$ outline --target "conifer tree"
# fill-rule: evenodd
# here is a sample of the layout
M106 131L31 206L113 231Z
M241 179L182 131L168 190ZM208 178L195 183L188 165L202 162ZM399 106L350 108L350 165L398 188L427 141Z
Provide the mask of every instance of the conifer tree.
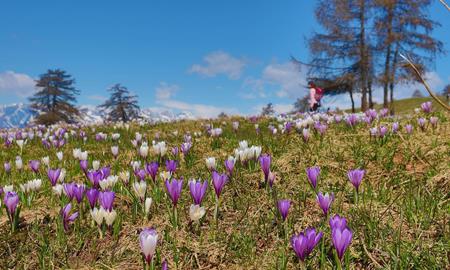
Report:
M114 121L118 121L127 122L131 120L135 119L139 117L139 109L138 103L137 96L131 95L127 87L123 86L118 83L113 86L108 90L111 94L109 99L105 101L105 103L99 106L100 110L107 114L107 120Z
M79 110L75 107L76 97L80 91L74 87L75 80L65 71L58 69L53 70L49 69L45 74L40 75L40 77L36 82L37 91L33 96L29 98L31 105L29 106L38 112L38 113L35 119L35 123L48 125L60 122L74 123L79 115Z

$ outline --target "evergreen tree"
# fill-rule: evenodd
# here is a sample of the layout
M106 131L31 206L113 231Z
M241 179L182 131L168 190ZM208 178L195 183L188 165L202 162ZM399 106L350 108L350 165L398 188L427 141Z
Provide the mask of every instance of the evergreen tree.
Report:
M306 95L302 98L297 98L297 99L293 106L294 106L294 112L307 112L309 109L309 95Z
M432 30L440 24L430 19L427 9L431 5L431 0L375 0L376 15L374 21L377 40L377 49L383 54L383 68L380 73L380 80L383 87L383 105L386 109L390 102L392 115L394 111L393 104L393 93L395 85L400 81L405 82L410 82L415 80L417 77L406 70L400 68L398 56L399 53L406 55L425 70L425 64L431 64L436 53L442 52L442 43L431 36Z
M53 70L49 69L45 74L40 75L40 77L36 82L36 88L39 90L29 99L31 103L31 108L37 110L38 114L35 119L35 123L42 124L48 125L63 121L64 122L71 123L75 122L79 113L78 109L75 106L76 100L76 96L79 95L79 90L74 87L75 80L65 71L59 69Z
M107 114L107 119L111 121L118 121L127 122L131 120L139 117L139 108L138 103L137 96L131 95L128 89L120 84L116 84L107 90L111 93L110 98L103 104L99 106L100 110Z
M270 116L274 114L275 112L273 106L273 104L272 103L268 103L265 107L263 107L261 115L264 116Z
M424 97L422 93L419 89L417 89L413 92L412 97L416 98L420 98Z
M448 103L450 96L450 84L449 84L447 85L446 85L442 91L442 94L446 99Z
M370 104L368 102L368 95L371 99L372 78L373 70L373 47L368 39L370 26L368 24L368 15L372 9L372 0L319 0L315 13L315 17L324 30L323 33L313 33L313 35L309 40L309 47L313 58L312 63L319 68L315 69L319 77L325 78L331 71L335 72L334 77L353 76L355 85L353 85L350 94L353 95L353 91L357 91L361 92L361 109L366 110ZM333 71L329 67L336 67Z

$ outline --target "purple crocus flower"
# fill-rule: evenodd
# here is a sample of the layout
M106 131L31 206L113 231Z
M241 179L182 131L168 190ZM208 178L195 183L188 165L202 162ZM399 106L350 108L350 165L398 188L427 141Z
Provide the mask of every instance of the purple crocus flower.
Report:
M61 169L57 168L59 169L48 169L47 174L48 178L50 181L52 186L55 186L60 176L61 170Z
M341 229L341 230L347 227L347 221L345 217L342 217L337 214L330 218L329 223L332 232L335 229Z
M398 122L394 122L392 125L392 133L395 134L398 132L399 128L399 124Z
M430 101L426 102L425 102L421 104L421 107L422 111L426 113L430 113L432 109L432 102Z
M277 204L278 209L282 217L283 221L285 221L289 212L290 207L291 205L291 201L289 200L279 200Z
M147 163L145 169L146 167L146 172L149 174L153 181L156 181L156 177L158 172L159 166L157 162L150 162L152 163Z
M75 194L74 192L75 186L76 184L72 182L73 183L65 183L63 186L66 196L68 197L70 201L74 198Z
M272 172L269 172L268 178L268 182L271 189L272 188L276 178L276 174Z
M156 247L158 238L158 235L155 229L151 228L146 228L141 231L141 232L139 236L140 245L142 253L147 264L150 264L152 259L155 252Z
M69 229L69 224L75 220L78 216L79 214L80 213L76 212L71 215L70 214L71 209L72 207L71 202L64 207L62 208L60 212L63 222L63 226L65 231L67 232Z
M328 127L326 124L323 124L319 122L316 122L314 126L317 131L318 131L321 136L323 136L325 133Z
M181 147L180 147L183 154L185 157L188 154L190 149L191 149L192 145L192 143L190 142L185 142L181 144Z
M383 138L386 134L388 132L388 128L385 126L381 125L379 128L379 136Z
M416 121L418 121L418 124L422 131L426 129L425 128L426 120L424 118L420 118Z
M189 187L191 196L194 202L194 204L199 205L201 204L208 186L208 181L204 181L202 184L200 181L192 180L190 181L189 182Z
M269 173L270 171L271 160L271 156L267 154L262 154L259 159L261 168L264 174L264 178L265 182L267 182Z
M221 193L224 186L228 180L228 176L225 174L220 174L215 171L213 171L212 174L212 181L213 185L217 198L219 198Z
M332 203L334 200L334 193L328 194L329 193L323 194L320 192L319 192L316 197L319 205L323 211L323 212L325 216L327 215Z
M6 207L11 218L11 219L13 218L19 202L19 197L16 192L10 191L6 193L4 199L4 203Z
M430 117L430 121L429 119L431 125L432 125L433 128L436 128L437 127L438 119L437 117Z
M110 166L104 166L106 167L102 167L100 170L102 177L102 179L106 179L109 175L110 176L111 169Z
M371 123L372 121L372 120L376 119L377 115L377 111L374 109L370 109L366 111L365 114L365 115L371 119Z
M11 171L11 166L10 162L5 162L4 165L5 172L8 173Z
M178 157L179 152L179 148L177 147L173 147L171 151L172 151L172 155L176 157L177 155Z
M165 164L166 166L166 170L173 174L176 170L177 166L177 161L173 160L167 160Z
M168 270L168 265L166 260L164 260L161 267L162 270Z
M105 210L110 211L112 210L115 197L115 192L111 191L105 191L99 193L99 197L98 197L100 205L105 209Z
M316 230L313 228L309 228L302 232L297 235L294 234L291 238L291 245L298 258L303 262L309 254L310 254L321 239L323 235L323 233L322 232L316 233Z
M409 134L411 134L413 130L413 126L411 124L407 124L405 127L406 132Z
M85 190L85 186L81 184L82 185L75 184L72 189L73 195L79 204L80 204L83 198Z
M341 228L337 228L332 231L332 241L335 248L338 256L341 261L344 255L346 250L349 246L351 244L352 238L352 231L347 227L342 229Z
M235 160L233 159L226 159L224 163L225 165L226 170L229 176L232 176L234 169L235 164Z
M87 176L91 183L92 183L93 187L98 187L99 185L100 180L102 180L102 173L99 171L92 170L87 172Z
M354 127L358 122L358 118L355 114L351 114L346 118L346 122L350 127Z
M30 160L29 162L29 166L31 170L35 173L37 173L39 170L40 162L37 160Z
M182 187L183 183L183 179L181 178L180 180L174 179L170 182L168 179L165 181L165 185L169 196L171 199L174 206L176 206L179 199L181 195Z
M315 166L313 167L307 168L306 171L307 177L310 183L315 190L317 186L318 175L319 177L320 172L320 168L319 166Z
M135 176L139 178L141 180L139 181L144 181L146 176L146 171L143 169L138 169L134 171Z
M386 117L388 115L389 111L389 109L387 108L383 108L379 110L379 113L381 117Z
M310 136L309 129L307 128L303 128L302 133L302 137L304 142L308 142Z
M79 161L80 167L85 173L86 173L88 166L88 161L86 160L81 160Z
M350 170L348 173L348 177L350 181L356 189L357 193L359 188L359 187L361 183L363 177L365 173L365 170L360 169L356 169L354 170Z
M94 208L98 199L99 195L99 191L95 188L91 188L86 192L86 196L88 201L91 208L92 209Z

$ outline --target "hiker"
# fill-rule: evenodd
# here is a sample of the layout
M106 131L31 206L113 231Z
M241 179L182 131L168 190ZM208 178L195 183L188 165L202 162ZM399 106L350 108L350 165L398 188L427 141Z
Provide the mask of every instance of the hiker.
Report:
M314 112L317 111L320 106L321 106L320 101L323 96L323 91L321 88L317 87L313 81L309 81L308 83L308 87L310 90L310 98L309 102L310 106L310 112Z

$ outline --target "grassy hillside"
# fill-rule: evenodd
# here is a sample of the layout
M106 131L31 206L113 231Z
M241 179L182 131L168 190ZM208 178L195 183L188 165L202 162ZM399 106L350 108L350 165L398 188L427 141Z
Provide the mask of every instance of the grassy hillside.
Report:
M443 109L435 100L430 97L424 97L422 98L410 98L398 100L394 100L394 103L395 113L400 115L413 113L414 108L420 108L420 105L424 102L428 101L432 101L433 105L433 108L437 111L442 111ZM377 110L383 108L382 104L377 104L373 107ZM438 97L445 103L446 102L445 98L441 96L442 97ZM351 112L351 108L350 110L346 110L346 112ZM359 107L357 111L360 111Z
M19 198L16 227L12 226L5 206L0 210L0 269L142 269L143 261L139 239L144 228L154 228L159 236L152 262L158 270L165 259L172 269L335 269L340 264L349 269L446 269L449 264L450 159L448 114L434 112L430 114L419 113L411 119L401 119L398 133L391 132L392 118L376 118L371 125L360 123L350 127L345 121L335 122L323 115L314 125L309 119L260 119L256 122L242 118L207 121L189 121L152 125L113 125L90 127L67 127L65 135L56 127L32 131L36 136L27 140L22 150L15 139L10 146L5 140L8 136L0 137L0 163L11 162L10 172L0 166L0 186L17 192ZM72 183L91 189L114 192L112 210L117 214L111 226L107 226L105 218L96 226L86 194L79 203L69 192ZM266 182L255 150L249 150L236 161L232 174L225 169L224 161L233 155L243 140L254 146L261 146L261 153L272 156L268 167L275 177L272 187ZM324 234L302 264L293 250L289 238L312 227ZM202 204L206 214L198 221L191 221L190 209L193 203L188 183L191 178L209 182ZM211 170L207 168L205 160L215 156L217 173L228 176L219 198L215 192ZM163 178L184 179L179 201L174 207ZM345 230L353 232L342 262L337 258L334 240ZM57 179L64 191L56 192L47 175L47 168L65 168L65 176ZM139 197L135 187L139 181L141 169L146 184L144 197L153 199L147 213L143 199ZM318 192L333 194L334 198L326 215L317 201ZM121 176L108 188L100 187L88 176L99 173L104 178L99 181L111 181L104 175ZM359 168L366 171L357 190L349 180L348 171ZM25 193L20 186L35 178L42 179L42 186L35 191ZM313 165L321 168L315 189L304 171ZM277 205L280 199L290 200L291 204L286 220L282 219ZM80 167L80 156L74 156L73 149L88 151L87 174ZM168 152L162 156L153 151L152 140L166 142ZM78 216L72 221L63 218L60 210L70 202L72 207L70 214L77 212ZM159 162L159 170L154 181L144 165L153 161ZM437 126L427 124L421 129L416 118L423 117L429 121L431 116L439 116ZM347 224L331 227L329 220L337 214L346 219ZM176 160L178 166L171 175L159 173L167 170L166 160ZM193 142L187 154L171 150L187 141ZM387 127L386 134L370 137L370 127ZM59 141L65 138L63 147L44 147L42 140ZM218 137L209 136L207 123L223 129ZM29 160L42 160L35 173L28 167ZM107 202L94 200L94 209L102 209ZM111 146L119 146L118 157L113 157ZM19 139L24 135L10 131L11 136ZM232 121L239 121L239 129L233 130ZM19 156L25 167L14 165ZM412 125L412 133L406 133L406 125ZM47 155L49 159L48 167L43 163ZM309 132L308 140L304 140L304 132ZM291 127L285 121L297 122ZM143 142L149 142L148 152ZM135 169L129 164L136 160ZM100 132L108 136L103 140ZM279 125L287 127L283 132Z

